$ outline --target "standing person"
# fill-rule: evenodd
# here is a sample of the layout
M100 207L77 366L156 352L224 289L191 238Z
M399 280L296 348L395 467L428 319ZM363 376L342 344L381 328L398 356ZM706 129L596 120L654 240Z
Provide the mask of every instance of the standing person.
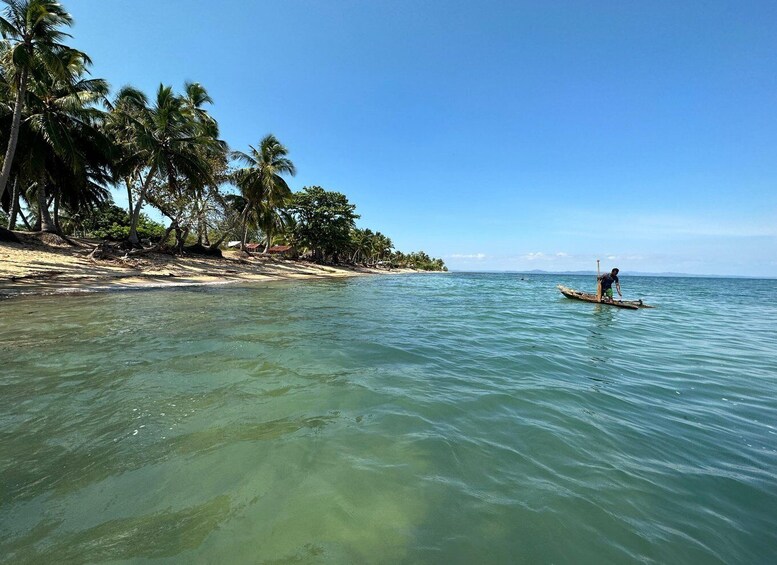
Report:
M613 298L612 284L614 283L619 296L622 298L618 275L619 269L614 267L611 272L598 277L598 281L600 285L600 290L598 294L600 301L603 299L611 302Z

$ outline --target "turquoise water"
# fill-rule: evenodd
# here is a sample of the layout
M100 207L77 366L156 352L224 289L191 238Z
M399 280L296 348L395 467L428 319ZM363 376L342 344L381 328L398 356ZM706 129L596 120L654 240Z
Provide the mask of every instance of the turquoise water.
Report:
M658 305L658 309L629 311L564 299L554 286L592 287L590 277L451 274L379 277L10 300L0 303L0 561L18 563L365 563L770 563L777 551L777 280L622 278L624 295Z

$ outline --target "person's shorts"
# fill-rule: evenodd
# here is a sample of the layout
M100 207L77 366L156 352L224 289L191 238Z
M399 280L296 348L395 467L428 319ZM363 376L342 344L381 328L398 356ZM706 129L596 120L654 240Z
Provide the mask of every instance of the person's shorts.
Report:
M613 298L613 292L612 288L610 288L604 291L603 290L603 295L609 298Z

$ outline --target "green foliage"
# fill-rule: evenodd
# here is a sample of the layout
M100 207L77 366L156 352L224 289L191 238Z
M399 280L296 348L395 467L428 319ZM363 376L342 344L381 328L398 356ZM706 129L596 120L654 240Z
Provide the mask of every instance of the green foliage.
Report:
M130 218L128 212L109 201L95 208L94 212L87 217L81 224L83 230L86 234L96 238L114 240L125 240L129 236L130 228ZM166 229L163 225L149 219L145 214L141 214L137 229L138 236L142 239L159 240L163 235Z
M269 134L262 139L258 148L250 146L250 153L235 151L231 155L246 166L234 171L230 179L239 189L242 197L241 216L244 227L241 241L244 245L249 228L261 230L266 236L267 245L269 248L274 234L283 231L289 219L282 209L291 201L292 192L282 175L287 174L293 176L297 173L292 161L287 158L288 151L273 134Z
M183 242L178 236L194 229L204 235L207 206L205 202L208 192L214 192L226 165L227 144L218 138L218 123L202 106L212 102L203 86L195 83L186 83L183 96L176 94L171 87L160 84L152 106L142 92L129 88L123 89L113 102L105 124L117 147L117 152L121 157L117 172L123 176L134 194L135 207L148 201L180 228L175 230L178 248L182 248ZM135 245L141 236L138 226L133 225L128 238Z
M80 70L90 63L88 56L66 46L61 42L70 36L60 28L72 26L72 18L56 0L5 0L6 7L0 18L0 31L3 37L3 63L9 78L8 84L13 86L13 98L21 103L14 105L12 125L10 131L7 152L0 174L0 199L6 190L14 160L22 112L30 78L30 86L34 86L35 81L45 75L57 82L72 85L77 82ZM71 67L68 59L79 63ZM41 123L37 125L45 130Z
M351 241L351 232L355 225L355 220L359 217L355 212L355 206L349 202L345 195L332 191L327 191L318 186L304 187L302 192L293 194L292 204L289 209L295 220L293 238L298 247L303 247L312 251L314 259L321 261L330 260L337 262L340 256L349 250Z
M355 263L359 262L369 264L374 264L387 261L391 259L391 253L393 246L392 240L379 232L373 232L369 229L364 229L354 228L351 233L351 240L350 245L352 254L351 261Z
M397 251L392 258L392 265L424 271L448 271L442 259L431 257L423 251L419 251L406 254Z
M152 100L133 87L125 87L108 100L109 86L103 79L89 78L89 55L61 44L73 20L57 0L0 0L0 36L0 139L10 139L14 148L0 171L0 198L7 186L14 187L27 214L38 214L41 227L65 233L138 243L140 239L159 240L166 228L139 212L146 203L156 208L171 222L179 248L196 237L207 244L209 236L217 236L216 244L227 238L265 239L269 245L278 237L321 261L402 266L425 270L445 270L444 262L419 251L407 255L395 250L391 239L379 232L354 227L359 216L345 195L313 185L294 195L283 176L293 176L296 170L286 148L271 134L247 152L230 152L219 136L218 122L204 108L213 102L202 84L186 83L182 94L161 83ZM132 214L110 202L109 185L125 187L138 224L132 225ZM219 191L225 182L233 182L241 194L224 194ZM229 168L229 157L245 166ZM0 213L0 224L7 224L7 214ZM55 218L49 222L49 207L53 205ZM7 211L10 198L3 198Z

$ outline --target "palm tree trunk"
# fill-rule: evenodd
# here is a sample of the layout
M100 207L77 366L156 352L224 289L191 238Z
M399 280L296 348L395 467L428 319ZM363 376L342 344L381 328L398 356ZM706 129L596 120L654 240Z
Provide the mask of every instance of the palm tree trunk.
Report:
M198 222L197 226L198 242L199 244L207 247L210 246L207 222L205 217L206 213L206 205L203 199L198 202Z
M241 251L245 251L245 246L248 233L248 225L247 221L248 220L244 221L244 227L241 240L241 245L240 247Z
M241 216L243 223L243 228L241 238L240 250L245 252L245 247L248 231L248 203L245 208L241 214Z
M21 217L24 224L28 231L35 231L24 213L20 212L19 216Z
M218 249L222 243L226 240L229 235L229 233L224 233L219 239L219 240L214 243L209 244L210 249Z
M17 144L27 84L27 69L25 66L22 70L17 91L11 127L10 137L4 159L3 164L2 171L0 171L0 200L5 191L9 178Z
M177 180L172 163L168 155L165 160L166 160L166 165L168 172L168 186L170 190L174 195L179 196Z
M59 220L60 198L59 192L54 196L54 202L53 219L56 233L60 234L62 233L61 226Z
M161 248L165 243L169 237L170 233L177 227L177 223L173 221L168 227L163 235L163 236L159 242L156 246L157 249Z
M133 217L134 209L132 201L132 196L131 183L129 178L125 178L125 183L127 191L128 203L128 212L130 217Z
M138 200L131 216L130 228L128 236L128 241L134 246L139 245L140 241L137 232L137 225L139 221L140 212L141 212L143 201L142 195Z
M15 178L13 186L13 190L11 198L11 208L9 216L8 229L10 230L14 230L16 225L16 220L20 209L19 194L18 178Z
M264 253L268 253L270 246L271 248L272 236L272 232L268 230L266 233L266 243L264 251Z
M131 214L130 231L129 229L128 241L134 246L139 245L140 241L137 232L137 226L140 214L146 195L148 189L154 174L150 170L142 187L136 203L134 209Z
M175 230L176 243L176 247L178 254L183 255L186 239L190 230L188 226L181 229L178 225Z
M45 183L41 182L38 188L38 200L40 224L39 230L46 232L56 233L56 228L50 214L46 194L46 187Z

